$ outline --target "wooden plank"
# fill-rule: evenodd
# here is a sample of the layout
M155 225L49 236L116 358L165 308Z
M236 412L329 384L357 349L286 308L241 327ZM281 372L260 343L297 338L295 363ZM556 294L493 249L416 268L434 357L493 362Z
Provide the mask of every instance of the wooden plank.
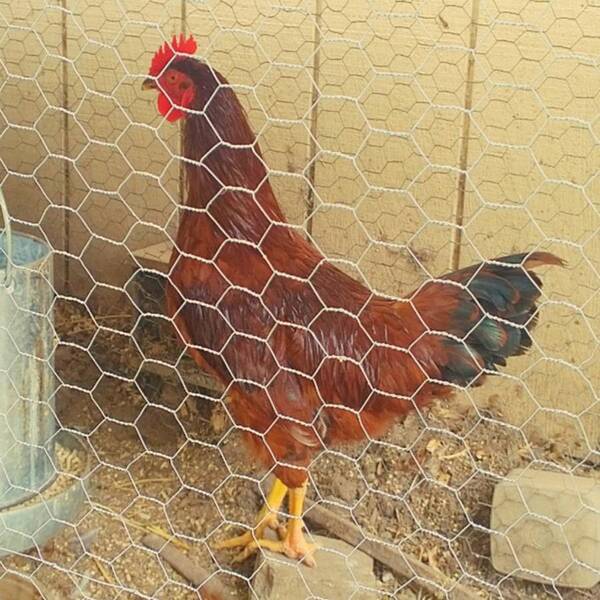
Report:
M206 391L212 396L222 394L224 390L223 386L215 379L203 371L190 359L176 368L167 366L163 364L149 360L144 363L144 371L154 374L164 379L171 380L181 379L188 387L188 389L198 388Z
M143 268L156 270L163 273L167 273L172 249L172 244L169 242L159 242L159 243L139 248L133 251L133 255L138 264Z
M448 577L437 569L423 563L410 555L373 538L366 538L360 528L347 519L317 503L307 499L305 503L305 516L306 520L332 533L348 543L358 548L380 562L398 575L407 579L411 587L429 592L436 598L451 598L473 600L477 600L480 596L477 591Z
M177 548L174 544L167 542L163 539L155 534L150 533L145 535L142 540L142 544L158 553L175 571L187 579L194 587L199 588L198 592L204 600L226 600L234 597L233 591L226 586L215 574L208 571Z

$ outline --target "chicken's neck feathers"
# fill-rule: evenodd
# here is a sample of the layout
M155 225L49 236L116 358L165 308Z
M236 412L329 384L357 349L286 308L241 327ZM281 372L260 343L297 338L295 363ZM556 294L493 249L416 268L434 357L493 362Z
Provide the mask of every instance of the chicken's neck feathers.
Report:
M232 89L227 86L219 89L204 110L194 113L187 117L184 132L183 152L188 184L187 189L187 204L195 208L204 208L217 197L224 193L248 193L257 196L256 211L261 212L260 206L273 218L278 221L285 220L272 189L268 177L268 168L263 159L259 145L251 128L244 110Z

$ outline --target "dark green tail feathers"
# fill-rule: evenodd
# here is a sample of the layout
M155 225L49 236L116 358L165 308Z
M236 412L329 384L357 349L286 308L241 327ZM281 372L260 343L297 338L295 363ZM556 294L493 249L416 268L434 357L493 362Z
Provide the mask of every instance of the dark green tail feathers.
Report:
M443 278L464 285L469 294L454 312L451 331L460 332L461 341L448 340L453 347L451 354L453 358L446 367L444 373L445 380L463 386L479 383L481 373L495 372L498 366L505 366L509 357L522 354L531 347L532 341L529 332L536 323L538 310L536 303L541 294L542 281L531 269L548 265L565 266L564 261L553 254L542 252L534 252L506 256L453 272Z

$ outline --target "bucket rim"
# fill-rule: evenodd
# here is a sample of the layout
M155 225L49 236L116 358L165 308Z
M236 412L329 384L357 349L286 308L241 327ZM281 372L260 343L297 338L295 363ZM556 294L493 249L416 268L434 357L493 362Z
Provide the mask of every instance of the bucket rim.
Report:
M12 230L13 245L12 252L13 256L9 257L4 244L0 246L0 251L9 259L10 259L14 268L24 269L30 269L42 263L50 257L53 250L52 246L39 236L30 233ZM15 241L19 238L27 238L39 244L43 247L44 253L42 256L34 260L23 263L16 263L12 260L15 253ZM6 232L6 228L0 230L0 236L5 236ZM0 271L6 270L6 265L0 265Z

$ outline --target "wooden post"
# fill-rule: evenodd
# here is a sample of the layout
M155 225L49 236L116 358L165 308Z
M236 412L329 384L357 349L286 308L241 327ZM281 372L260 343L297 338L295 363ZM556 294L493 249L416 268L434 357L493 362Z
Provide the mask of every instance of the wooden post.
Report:
M313 47L314 51L312 69L312 84L310 114L310 134L308 156L310 162L307 176L309 184L309 188L306 201L307 230L310 237L312 234L312 229L313 221L312 216L315 204L314 191L316 165L314 160L317 153L318 119L318 102L320 94L319 86L320 82L320 56L321 34L322 8L322 0L315 0L315 21L313 41Z
M70 261L69 257L70 251L70 229L71 219L70 208L71 180L70 176L71 170L70 160L69 117L68 109L69 103L69 83L67 59L68 53L67 0L61 0L61 48L62 62L61 67L62 89L62 109L63 113L62 126L62 152L64 157L62 191L62 201L64 206L63 227L63 249L65 253L63 261L63 282L66 294L70 296Z
M452 249L450 267L453 271L459 268L460 258L462 238L462 231L464 220L464 209L469 146L469 140L471 125L471 115L473 100L473 92L475 64L475 54L477 43L480 0L472 0L472 7L468 62L467 67L462 130L459 161L459 171L457 185L457 197L454 210L454 228L452 236Z
M181 159L179 162L179 171L178 192L180 205L185 204L185 164ZM181 33L185 36L187 33L187 0L181 0L180 13L180 27ZM179 146L178 150L180 156L183 156L184 140L183 141L184 131L184 123L182 119L179 125Z

